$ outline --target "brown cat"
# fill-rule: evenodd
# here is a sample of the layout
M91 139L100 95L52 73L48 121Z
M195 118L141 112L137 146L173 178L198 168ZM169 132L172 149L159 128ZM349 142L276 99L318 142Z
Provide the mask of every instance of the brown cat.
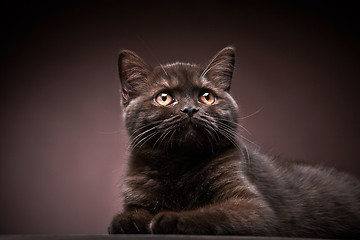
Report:
M215 55L206 66L183 63L176 63L152 68L133 52L125 50L119 54L119 71L122 88L122 104L126 125L131 141L131 151L123 191L125 198L123 212L115 216L109 228L109 233L116 234L150 233L157 234L200 234L317 237L360 237L360 182L355 178L331 169L285 160L247 148L237 137L237 127L238 107L229 92L234 67L235 53L233 48L227 47Z

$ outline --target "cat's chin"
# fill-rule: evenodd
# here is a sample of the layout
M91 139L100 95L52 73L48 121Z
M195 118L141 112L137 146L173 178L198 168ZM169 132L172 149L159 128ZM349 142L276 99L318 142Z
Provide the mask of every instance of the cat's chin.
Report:
M207 136L206 138L207 134L204 128L195 122L197 121L191 118L187 118L189 119L184 120L183 124L180 128L179 133L175 141L176 141L176 146L181 149L181 148L185 149L204 148L204 147L203 143L208 141Z

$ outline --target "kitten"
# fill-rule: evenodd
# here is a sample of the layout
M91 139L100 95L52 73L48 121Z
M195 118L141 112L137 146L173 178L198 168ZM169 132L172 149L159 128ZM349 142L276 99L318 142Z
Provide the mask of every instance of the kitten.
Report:
M238 106L229 93L234 66L235 54L233 47L227 47L219 52L204 66L185 63L175 63L153 68L133 52L124 49L119 55L119 71L121 83L122 103L126 125L131 141L131 152L123 188L125 200L123 212L115 216L109 228L109 233L116 234L152 233L157 234L198 234L315 237L360 237L360 182L354 178L331 169L285 160L249 149L236 137L237 128Z

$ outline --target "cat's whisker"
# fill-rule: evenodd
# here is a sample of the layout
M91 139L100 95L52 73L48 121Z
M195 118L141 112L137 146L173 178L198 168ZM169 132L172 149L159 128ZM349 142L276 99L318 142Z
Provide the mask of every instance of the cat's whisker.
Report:
M252 133L243 126L240 124L237 125L247 133L250 135L252 135Z
M222 63L218 63L214 65L210 67L209 68L210 63L205 70L204 70L200 76L200 78L204 78L207 73L213 68L221 64Z
M236 135L238 135L245 140L255 145L255 146L259 146L252 141L242 135L233 129L233 128L226 124L222 122L218 121L217 120L217 125L218 123L220 127L221 126L227 129L232 132Z
M214 117L213 118L218 121L223 121L228 122L237 126L244 130L244 131L250 135L252 135L252 133L243 126L240 124L234 121L229 120L225 119L222 119Z
M152 51L148 44L140 37L138 37L142 42L144 46L145 46L147 50L150 54L156 61L162 69L166 75L167 76L169 76L165 70L162 64L161 65L159 60Z
M213 132L217 133L218 132L228 139L232 144L242 152L244 148L246 155L246 159L249 159L249 152L246 145L239 139L243 139L249 142L258 147L258 145L257 144L238 133L234 128L227 124L220 121L224 121L234 125L239 126L237 123L229 120L212 117L210 118L205 116L201 116L201 118L202 122L206 123L206 127L210 128L210 131ZM214 123L217 127L213 127L210 123ZM216 120L214 122L210 119ZM240 144L244 146L241 148Z
M229 132L229 133L234 134L234 135L239 137L252 144L257 148L260 148L260 146L254 142L250 140L242 135L235 131L231 128L225 124L223 123L219 123L219 125L220 125L225 128L223 129ZM221 125L222 124L224 125Z
M237 149L241 151L241 149L237 141L235 140L237 139L233 139L233 136L232 136L227 132L221 129L218 129L219 133L229 140L230 143L231 141L231 144L235 146Z
M218 143L219 141L219 137L218 133L215 128L209 125L207 125L208 129L209 127L211 131L209 131L209 133L214 140L214 141Z
M167 124L171 124L172 127L180 122L175 120L180 120L180 116L174 116L172 117L167 119L155 121L155 122L148 124L145 125L133 132L131 139L130 148L132 150L138 147L140 148L147 142L158 134L162 133L153 145L154 148L158 145L162 143L169 133L167 130L168 128ZM136 132L138 132L141 130L143 131L141 132L136 135ZM161 133L161 129L165 130ZM146 130L144 131L145 128Z
M201 72L200 78L202 78L208 73L210 69L219 64L219 63L214 65L211 67L210 67L213 63L218 57L218 55L215 55L210 61L202 73Z
M257 144L248 139L235 131L224 123L220 123L219 125L221 126L220 128L233 138L237 139L235 140L237 144L236 145L241 152L243 152L244 149L246 154L245 158L247 161L248 162L250 158L249 151L246 144L239 139L243 139L249 142L258 148L260 148ZM240 145L241 143L241 147Z
M207 73L214 67L217 65L213 65L213 66L207 69L205 69L207 70L203 72L200 76L200 78L204 78Z
M139 132L146 128L148 128L152 126L156 125L164 121L162 120L157 120L159 121L152 122L148 124L146 124L143 126L136 129L130 136L131 137L132 137Z
M207 137L209 141L212 152L213 154L214 152L214 148L212 142L212 140L213 138L216 142L216 139L214 139L213 134L206 128L205 129L209 134ZM210 135L210 139L209 137Z
M209 64L208 64L200 75L199 79L200 77L200 79L203 78L208 71L208 69L214 60L215 59L212 59Z
M137 135L133 138L132 137L132 141L136 142L139 138L140 140L142 136L147 134L147 133L152 131L158 128L156 127L158 126L155 126Z
M143 138L135 144L132 148L133 151L136 148L141 149L142 146L152 138L158 134L159 134L159 131L154 131L156 132L151 133Z
M254 112L244 117L238 118L241 120L249 118L257 114L263 110L264 108L264 106L263 106Z
M132 142L137 142L139 138L140 138L144 135L156 129L159 129L159 124L161 123L166 124L164 123L170 122L177 119L178 118L176 115L175 117L169 118L170 119L156 121L152 123L146 125L140 128L133 132L133 134L131 136ZM149 126L154 126L140 133L135 136L134 136L136 132L137 132L146 128L151 127ZM131 143L130 145L132 145Z
M200 118L198 119L202 124L204 128L209 134L211 138L211 139L208 140L210 141L213 139L217 144L219 140L219 138L218 134L216 130L216 126L213 126L212 122L204 116L200 116Z
M159 65L162 69L167 77L168 76L169 76L162 64L159 64Z
M247 133L247 134L252 135L252 133L242 125L238 123L228 120L224 120L226 121L234 124L239 127Z
M254 142L241 135L239 135L241 138L255 146L257 149L260 149L260 146Z
M158 132L157 126L155 126L137 135L133 138L132 139L130 144L131 148L132 149L133 149L140 143L145 139L151 135Z
M234 145L239 146L238 141L237 135L235 131L231 128L224 124L220 124L218 125L216 130L219 131L223 136L227 135L226 136L232 140L230 141L237 144ZM224 135L224 133L225 133L227 134Z
M169 130L165 130L161 135L156 141L153 145L153 147L154 149L159 141L159 147L161 147L162 143L167 136L170 132Z
M172 145L175 134L177 130L175 127L173 130L170 131L173 131L168 141L166 148L168 148L168 144L170 143L170 147L172 148Z

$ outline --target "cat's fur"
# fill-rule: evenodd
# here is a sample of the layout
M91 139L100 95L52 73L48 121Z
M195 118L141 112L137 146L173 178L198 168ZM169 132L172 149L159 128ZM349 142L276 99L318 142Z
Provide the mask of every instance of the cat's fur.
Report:
M285 160L249 149L236 137L238 107L229 92L234 65L235 53L231 46L222 50L205 66L183 63L176 63L152 68L133 52L125 50L120 53L119 62L119 71L121 83L122 103L126 125L131 141L131 153L123 190L125 200L123 212L115 216L109 228L109 233L200 234L290 236L305 237L360 237L360 183L355 178L331 169ZM207 104L201 101L201 95L207 92L215 96L215 103ZM172 96L171 103L165 106L158 103L156 98L161 93L166 93L160 101L167 100L166 96Z

